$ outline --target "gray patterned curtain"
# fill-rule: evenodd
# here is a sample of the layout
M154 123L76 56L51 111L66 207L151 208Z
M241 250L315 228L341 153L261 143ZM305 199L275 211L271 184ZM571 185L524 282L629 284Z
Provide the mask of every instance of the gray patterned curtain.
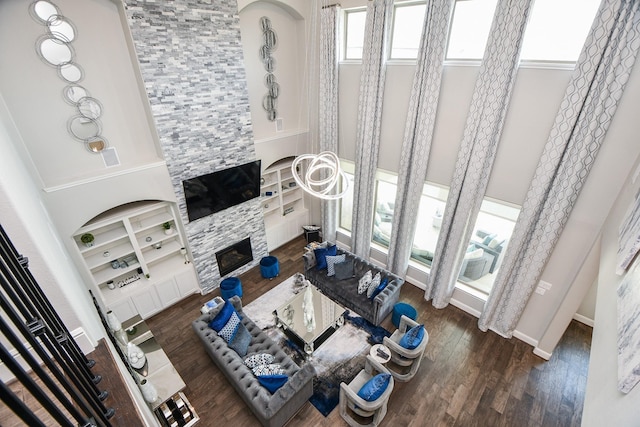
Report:
M497 6L485 53L476 83L454 172L430 275L426 286L425 299L432 299L435 307L442 308L448 305L463 261L463 256L482 202L493 164L512 90L517 72L523 37L533 0L500 0Z
M427 2L421 40L413 83L401 154L392 228L387 266L394 273L404 276L407 269L412 247L420 201L427 168L437 110L445 51L447 43L451 15L455 0L436 0Z
M367 7L358 110L358 123L356 137L356 151L352 227L352 252L364 258L368 258L371 240L373 217L375 182L375 176L378 160L380 136L380 127L386 68L386 42L390 32L393 9L393 0L373 0L368 2Z
M501 267L478 324L481 330L491 329L505 336L510 337L538 281L544 267L559 237L591 168L613 117L636 58L640 44L640 3L636 0L603 0L574 71L528 192Z
M320 17L320 50L319 73L319 140L320 152L327 151L338 153L338 62L339 58L338 51L338 26L339 6L334 5L321 8ZM322 230L324 240L335 241L336 237L338 206L336 200L321 200Z

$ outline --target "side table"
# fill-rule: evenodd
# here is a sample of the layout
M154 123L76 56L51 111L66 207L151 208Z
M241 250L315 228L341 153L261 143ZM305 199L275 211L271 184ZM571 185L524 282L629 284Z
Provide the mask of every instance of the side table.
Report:
M383 364L387 363L391 358L391 354L389 348L382 344L376 344L371 347L370 352L370 356L380 363ZM379 350L388 356L384 357L380 354L378 350Z

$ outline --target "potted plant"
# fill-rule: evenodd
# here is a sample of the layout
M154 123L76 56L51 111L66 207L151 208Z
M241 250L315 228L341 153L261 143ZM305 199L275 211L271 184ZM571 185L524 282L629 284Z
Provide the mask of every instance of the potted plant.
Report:
M86 233L82 235L80 239L82 243L84 243L86 247L92 247L94 244L94 236L90 233Z
M171 235L173 232L173 228L172 230L170 222L166 222L162 224L163 230L164 228L164 233L167 235Z

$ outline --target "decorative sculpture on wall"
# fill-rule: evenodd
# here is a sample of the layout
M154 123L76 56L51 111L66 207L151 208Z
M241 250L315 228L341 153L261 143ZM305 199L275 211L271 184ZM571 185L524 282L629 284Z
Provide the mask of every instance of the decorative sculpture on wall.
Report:
M102 133L102 126L99 119L102 113L102 105L98 100L92 97L86 89L78 84L85 77L82 69L75 61L75 52L71 44L77 36L77 31L72 22L62 15L56 5L48 1L39 0L31 3L30 8L30 14L36 21L46 27L46 33L36 41L36 51L39 57L47 64L56 68L59 77L69 85L64 88L63 95L65 101L76 107L77 113L68 120L67 129L74 138L84 143L86 148L91 152L98 153L104 150L108 144Z
M279 93L279 85L273 72L275 68L275 58L270 54L277 49L277 37L275 32L272 28L270 19L264 15L260 20L260 24L263 36L263 44L260 48L259 55L262 62L267 72L264 83L268 90L267 94L263 98L263 107L267 113L267 117L269 121L275 121L277 116L277 100Z

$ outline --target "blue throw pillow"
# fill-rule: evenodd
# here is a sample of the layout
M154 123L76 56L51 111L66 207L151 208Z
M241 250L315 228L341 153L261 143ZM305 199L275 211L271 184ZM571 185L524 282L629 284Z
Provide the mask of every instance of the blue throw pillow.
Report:
M380 283L377 287L373 292L370 298L372 300L387 286L388 282L388 278L386 276Z
M367 401L374 401L378 399L384 392L388 386L391 376L391 375L386 373L382 373L373 377L363 385L356 395Z
M260 384L268 390L272 394L274 393L288 381L288 375L281 375L277 374L275 375L266 375L258 376L257 378Z
M425 334L425 330L423 325L417 325L408 330L401 338L398 345L411 350L417 348L423 340Z
M320 248L313 250L316 257L316 268L319 270L326 269L327 265L326 256L337 256L337 249L336 245L332 245L325 248Z
M231 316L235 311L235 310L232 304L226 301L225 304L222 308L211 321L208 326L218 332L226 325Z
M250 344L252 336L243 324L239 323L236 329L235 333L231 339L228 343L229 348L233 349L239 356L243 357L247 354L248 348Z

